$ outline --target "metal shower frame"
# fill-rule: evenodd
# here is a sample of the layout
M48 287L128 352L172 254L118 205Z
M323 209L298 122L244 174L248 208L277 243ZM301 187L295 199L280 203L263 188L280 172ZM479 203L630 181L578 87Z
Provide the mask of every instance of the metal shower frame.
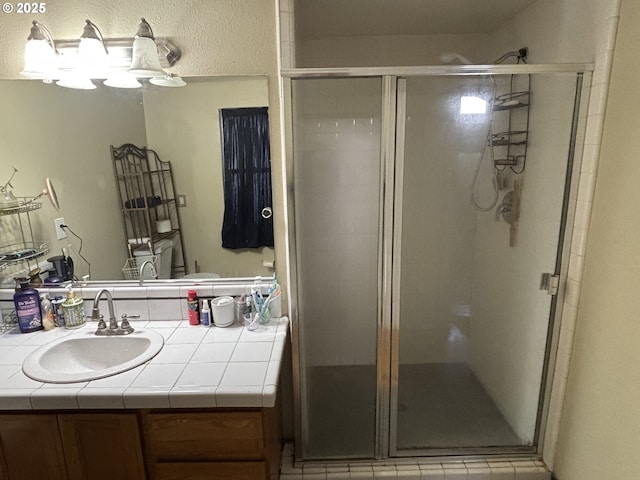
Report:
M293 116L292 80L316 79L378 77L382 79L382 123L381 148L382 174L381 185L393 185L395 160L403 145L395 145L396 133L402 133L402 124L395 125L401 103L397 98L403 93L398 81L406 77L469 76L487 75L496 76L544 74L576 74L576 85L570 143L555 274L566 280L567 275L582 151L593 64L452 65L413 67L300 68L281 70L282 83L285 166L285 203L287 207L287 242L288 282L290 287L289 314L291 321L295 443L302 446L306 431L302 399L301 381L304 374L304 360L300 354L300 342L297 294L297 273L293 183L294 179ZM394 188L383 188L381 204L381 245L379 253L379 290L377 332L377 378L375 460L391 462L395 458L415 456L429 456L434 459L465 459L486 460L500 458L542 458L547 419L553 392L551 392L565 292L565 282L561 280L558 292L552 299L535 436L536 441L533 447L500 448L424 449L399 452L395 446L395 427L390 420L390 407L394 401L392 384L397 384L398 359L392 355L398 350L398 324L391 321L394 314L391 298L395 293L392 283L393 271L393 249L384 247L398 242L393 233ZM295 461L303 461L300 450L296 448Z

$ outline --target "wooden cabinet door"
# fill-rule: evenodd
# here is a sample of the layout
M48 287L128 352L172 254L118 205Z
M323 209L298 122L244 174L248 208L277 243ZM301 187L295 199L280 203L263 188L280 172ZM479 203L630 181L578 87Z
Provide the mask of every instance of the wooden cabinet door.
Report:
M137 418L136 414L78 414L58 414L58 420L70 480L145 480L145 471Z
M267 476L267 465L263 462L199 462L197 463L160 463L155 465L155 475L153 480L266 480Z
M31 480L36 479L59 480L67 480L67 474L56 416L52 414L9 414L0 416L0 480Z
M145 436L151 462L176 462L226 460L258 460L263 458L265 446L261 411L255 411L231 412L189 413L153 413L145 416Z

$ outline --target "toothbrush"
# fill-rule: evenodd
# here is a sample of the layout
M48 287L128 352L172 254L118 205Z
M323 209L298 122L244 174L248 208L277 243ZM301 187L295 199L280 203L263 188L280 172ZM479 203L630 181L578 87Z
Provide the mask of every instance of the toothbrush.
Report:
M262 306L262 310L260 314L261 319L262 317L267 312L270 305L275 299L279 297L281 293L279 289L274 293L269 295L269 296Z

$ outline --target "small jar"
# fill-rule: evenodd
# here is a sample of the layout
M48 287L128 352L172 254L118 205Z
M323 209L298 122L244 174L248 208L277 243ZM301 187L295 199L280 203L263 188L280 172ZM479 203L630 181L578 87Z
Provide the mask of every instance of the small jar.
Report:
M64 302L64 298L61 296L55 296L53 300L51 301L55 317L56 327L65 327L65 322L64 311L62 305Z
M38 286L43 284L43 282L40 276L41 270L40 268L35 268L29 272L30 284Z
M244 314L251 314L251 308L250 303L247 302L247 298L243 295L234 299L234 304L235 312L234 319L236 323L242 325L244 321Z

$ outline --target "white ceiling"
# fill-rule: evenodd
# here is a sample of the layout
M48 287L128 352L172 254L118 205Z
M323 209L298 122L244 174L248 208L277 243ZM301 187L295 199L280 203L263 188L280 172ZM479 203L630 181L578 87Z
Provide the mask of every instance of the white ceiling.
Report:
M296 34L301 39L334 36L457 34L488 33L516 14L538 0L296 0L295 6Z

